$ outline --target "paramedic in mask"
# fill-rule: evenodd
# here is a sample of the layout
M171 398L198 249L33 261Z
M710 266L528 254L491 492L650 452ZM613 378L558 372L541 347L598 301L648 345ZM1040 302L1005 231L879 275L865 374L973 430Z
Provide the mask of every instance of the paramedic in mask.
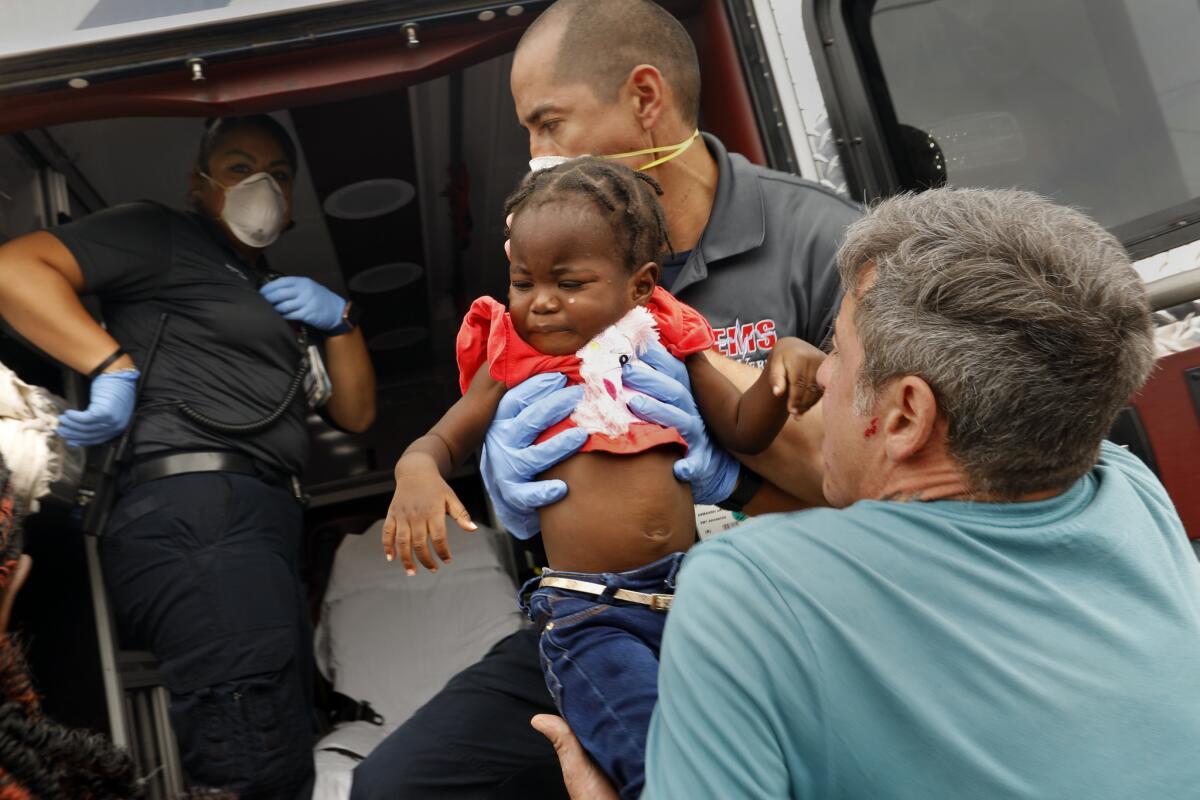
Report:
M664 186L662 202L676 256L663 264L663 286L708 317L726 356L713 359L742 388L753 382L777 337L795 335L819 346L825 341L840 297L834 254L845 227L860 215L855 205L810 182L753 165L709 134L697 133L701 77L694 45L679 21L648 0L561 0L541 15L522 37L512 66L511 85L518 119L529 133L533 169L563 157L587 154L619 156L619 163L644 169ZM554 711L538 661L538 634L531 627L501 641L483 660L459 674L356 769L353 798L554 797L563 790L552 748L527 723L535 713ZM647 369L626 377L627 384L656 397L633 409L653 421L680 429L689 444L688 457L676 465L676 476L690 482L697 501L752 512L820 503L819 412L789 424L774 447L747 463L770 480L766 483L708 440L686 382L684 366L659 350L646 357L664 372ZM507 393L488 436L483 465L485 480L502 522L522 539L538 533L537 507L558 501L568 489L562 482L534 482L534 477L574 452L585 438L575 429L535 447L528 447L538 433L569 414L580 396L558 376L542 374ZM732 524L733 514L712 509L703 513L707 526ZM429 542L416 541L416 552L426 566L434 566Z
M1136 456L1104 440L1116 415L1154 367L1153 330L1145 288L1118 240L1084 215L1024 191L940 189L888 199L850 229L839 261L846 288L830 355L823 364L825 493L834 508L770 516L692 549L684 563L662 643L659 700L648 736L644 800L755 798L1088 798L1094 800L1197 797L1200 775L1194 744L1200 737L1200 568L1163 484ZM556 741L576 800L615 800L560 720L543 716L535 722Z
M303 523L298 480L308 453L306 387L292 392L309 342L323 351L331 391L322 411L332 423L356 433L369 427L375 414L375 377L350 303L309 278L272 276L262 253L289 224L298 152L288 133L275 119L261 115L217 120L206 126L191 179L192 211L180 212L146 201L115 207L53 229L24 236L0 247L0 312L14 328L51 356L91 378L90 403L61 417L60 434L72 445L100 445L132 425L131 455L120 472L117 499L100 543L103 570L125 644L150 648L159 660L171 697L171 718L190 783L233 791L243 797L290 797L311 778L311 640L297 564ZM148 377L135 404L135 384L162 314L168 315ZM100 297L106 328L99 327L80 302L80 293Z

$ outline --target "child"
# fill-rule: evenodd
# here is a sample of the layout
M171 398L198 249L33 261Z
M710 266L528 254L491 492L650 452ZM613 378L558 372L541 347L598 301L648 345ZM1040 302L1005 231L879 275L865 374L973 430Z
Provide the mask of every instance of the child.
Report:
M509 308L483 297L469 310L457 340L463 396L427 435L412 443L396 465L397 488L384 527L384 544L389 560L398 552L412 575L412 542L443 531L447 513L469 529L475 528L443 477L480 446L504 391L539 372L564 372L572 382L585 381L585 396L574 416L543 434L543 438L578 423L592 434L580 452L540 476L565 480L570 490L564 499L539 511L549 568L522 588L519 602L541 629L541 658L549 689L564 717L595 760L621 787L621 797L636 797L642 789L645 738L657 693L658 650L678 564L696 538L691 488L675 479L671 468L687 445L678 432L630 417L620 375L656 334L668 351L686 361L695 397L707 425L722 445L738 452L758 452L771 442L789 415L809 407L820 395L813 377L824 355L800 339L784 338L775 347L759 380L742 395L702 354L714 346L713 332L701 315L657 287L659 257L669 250L665 220L654 194L662 190L652 178L600 159L580 158L528 175L506 203L511 233Z

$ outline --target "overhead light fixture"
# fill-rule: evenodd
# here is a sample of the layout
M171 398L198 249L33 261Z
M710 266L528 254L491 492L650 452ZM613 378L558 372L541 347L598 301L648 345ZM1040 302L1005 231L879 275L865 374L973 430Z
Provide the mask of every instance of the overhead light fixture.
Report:
M373 178L349 184L331 193L324 201L323 208L328 215L339 219L358 220L374 218L396 211L409 203L415 196L415 187L407 181L394 178Z
M368 343L368 349L375 351L389 351L401 349L410 346L427 338L428 332L425 328L415 327L402 327L379 333L371 338Z
M391 262L374 266L358 272L349 279L348 286L351 292L369 294L389 292L403 287L416 281L423 273L422 267L416 263L406 262Z

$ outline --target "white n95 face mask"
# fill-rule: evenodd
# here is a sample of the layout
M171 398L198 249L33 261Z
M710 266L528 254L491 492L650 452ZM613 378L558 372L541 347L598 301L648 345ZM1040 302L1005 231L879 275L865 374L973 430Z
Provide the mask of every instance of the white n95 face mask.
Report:
M636 157L664 154L635 168L640 171L650 169L666 163L683 154L700 136L699 130L695 129L693 133L683 141L673 145L659 146L621 153L602 155L597 157L606 160L617 160ZM555 167L574 158L584 158L587 154L582 154L578 156L542 156L533 158L529 162L530 171L534 172Z
M224 190L224 206L221 216L237 239L250 247L264 248L276 241L285 226L286 202L283 192L274 178L267 173L261 172L250 176L231 187L226 187L207 174L201 173L206 178Z
M561 164L571 159L573 157L563 156L540 156L534 158L529 161L529 167L531 172L552 168Z

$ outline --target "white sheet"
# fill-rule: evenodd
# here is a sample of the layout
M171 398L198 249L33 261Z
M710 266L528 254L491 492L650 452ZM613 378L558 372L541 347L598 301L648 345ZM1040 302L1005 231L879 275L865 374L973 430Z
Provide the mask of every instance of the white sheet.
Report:
M0 362L0 455L10 473L11 492L18 507L28 513L36 513L40 508L39 499L50 492L51 485L62 478L69 461L76 464L76 476L83 460L81 454L68 459L66 443L55 434L59 416L67 407L66 402L42 388L27 384L5 365Z
M346 536L337 553L316 636L316 655L319 668L339 692L369 703L386 718L383 726L362 722L346 723L326 736L316 747L316 780L313 800L346 800L355 759L328 749L334 747L365 755L434 694L456 673L477 661L497 641L520 628L524 621L515 603L515 587L505 565L506 542L501 534L483 527L471 535L447 520L453 561L432 574L420 567L417 576L407 577L398 562L386 562L380 543L381 520L361 535Z

